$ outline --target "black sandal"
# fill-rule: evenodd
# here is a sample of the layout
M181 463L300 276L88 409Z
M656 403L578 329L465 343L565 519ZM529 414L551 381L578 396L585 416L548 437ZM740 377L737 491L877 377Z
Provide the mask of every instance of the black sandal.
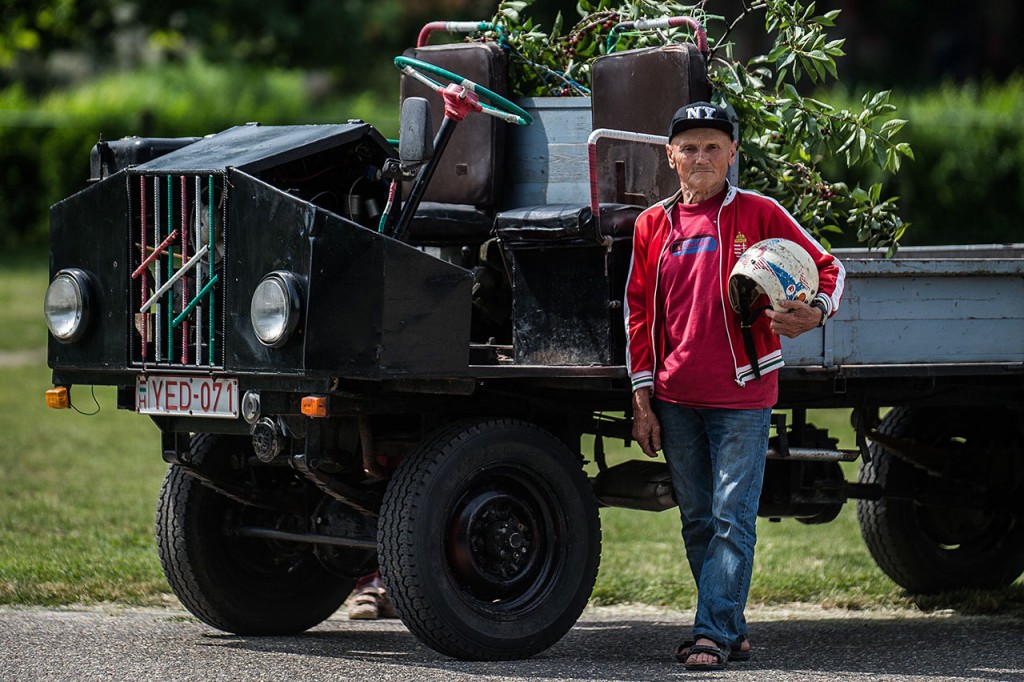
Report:
M685 663L689 656L690 650L695 644L695 640L689 639L680 644L675 655L676 660L680 663Z
M752 655L752 649L741 650L742 643L748 640L746 636L741 635L732 645L728 659L731 662L746 662L750 660ZM680 644L675 655L676 660L681 663L685 663L690 654L690 650L695 644L695 640L689 639Z
M730 648L717 645L706 645L694 644L689 649L688 656L685 660L685 669L690 670L711 671L724 669L729 658L730 652ZM700 654L709 654L715 657L716 661L712 663L690 663L688 658ZM677 651L677 660L679 655Z
M750 660L752 655L752 649L741 650L742 643L748 640L746 636L741 635L732 645L729 657L729 662L745 662Z

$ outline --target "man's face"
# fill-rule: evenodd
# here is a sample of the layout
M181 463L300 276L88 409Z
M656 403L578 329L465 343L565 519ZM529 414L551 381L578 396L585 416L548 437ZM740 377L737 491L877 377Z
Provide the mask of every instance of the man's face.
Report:
M736 152L736 145L726 133L712 128L697 128L676 133L666 147L669 164L677 173L684 191L703 193L720 189L725 179L728 168L735 158Z

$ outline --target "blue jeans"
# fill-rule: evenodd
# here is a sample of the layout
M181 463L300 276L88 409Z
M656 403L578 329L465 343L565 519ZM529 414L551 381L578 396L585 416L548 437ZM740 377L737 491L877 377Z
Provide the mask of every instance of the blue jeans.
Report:
M698 590L697 607L693 630L694 639L705 636L720 645L731 645L747 633L744 611L749 590L756 535L756 519L763 480L769 433L771 409L732 410L728 409L701 409L655 400L653 408L661 427L663 451L670 468L676 498L679 504L686 555Z

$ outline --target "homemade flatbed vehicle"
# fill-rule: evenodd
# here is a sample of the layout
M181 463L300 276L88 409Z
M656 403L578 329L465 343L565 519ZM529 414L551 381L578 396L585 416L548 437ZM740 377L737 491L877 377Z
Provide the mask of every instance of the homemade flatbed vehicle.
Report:
M401 154L369 123L271 127L248 124L200 139L120 139L95 146L91 186L52 207L51 287L47 295L54 406L66 405L72 385L117 385L118 407L150 416L161 431L161 452L170 465L158 502L158 552L173 591L193 614L214 627L242 634L285 634L310 629L340 607L357 578L378 568L404 623L423 642L442 653L469 660L528 657L552 645L573 625L590 596L601 555L600 504L659 511L675 506L665 463L641 458L611 466L604 460L604 439L630 439L629 390L625 371L622 299L635 215L677 186L658 145L665 122L679 105L709 96L702 53L688 44L600 57L593 67L593 96L508 101L490 96L518 125L459 110L472 95L450 87L445 99L456 115L428 129L427 110L440 122L442 98L407 73L414 68L443 83L435 64L500 94L507 93L507 55L492 43L411 49L403 62ZM816 524L833 520L846 500L856 498L864 537L879 566L900 585L918 592L1009 584L1024 571L1024 246L903 249L893 261L859 250L842 252L849 284L839 315L826 326L785 343L779 408L793 411L776 423L760 514ZM849 452L806 420L807 408L851 408L860 448ZM859 482L845 481L840 462L862 458ZM583 472L586 459L597 461L594 478Z

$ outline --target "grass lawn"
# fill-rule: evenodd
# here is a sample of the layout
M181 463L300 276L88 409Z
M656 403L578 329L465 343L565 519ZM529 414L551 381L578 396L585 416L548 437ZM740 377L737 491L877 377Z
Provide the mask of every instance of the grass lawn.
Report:
M43 393L49 386L49 370L43 365L4 367L4 381L0 393L0 432L6 434L0 456L0 603L57 604L100 601L148 602L167 589L156 557L153 530L156 494L166 465L159 456L159 433L149 420L115 409L114 389L105 387L95 389L101 411L93 416L45 408ZM77 387L71 398L85 413L95 409L89 387Z
M147 418L116 410L113 387L96 387L95 396L101 412L90 417L71 410L46 409L43 392L51 387L49 370L45 364L46 327L42 319L42 302L47 280L46 254L31 254L0 262L0 432L4 435L0 451L0 603L53 605L80 602L115 601L130 603L151 603L168 590L156 557L153 530L156 495L166 464L160 459L158 430ZM88 386L73 389L72 402L86 414L97 408Z
M47 341L47 328L42 316L43 298L47 281L48 261L45 253L32 253L23 255L0 257L0 352L22 351L45 348Z
M47 334L40 315L47 271L45 256L27 256L0 261L0 431L4 436L0 450L0 604L51 605L111 601L133 604L160 603L169 592L156 556L153 526L157 492L166 467L159 455L158 431L148 419L115 409L114 389L105 386L94 390L100 413L92 415L46 409L42 394L51 384L42 351ZM853 504L848 504L835 522L811 527L790 520L774 523L761 519L750 604L817 603L840 608L902 607L951 608L975 612L1011 612L1024 615L1024 589L1019 581L1007 590L910 599L875 567L859 536ZM685 561L676 510L657 513L605 508L601 513L604 536L603 562L592 601L601 604L640 602L683 609L693 608L694 590ZM825 412L810 415L810 420L841 437L841 447L854 448L845 413ZM89 387L75 387L73 403L86 414L96 409ZM615 450L609 442L609 459L642 458L638 450ZM847 478L855 476L855 467L847 467Z
M749 603L754 604L777 604L793 602L809 602L855 609L909 604L898 587L876 567L861 539L854 502L845 505L838 519L828 524L809 526L788 518L775 523L761 517L758 522L758 539ZM695 603L695 592L685 557L677 509L657 513L605 507L601 512L604 543L601 571L594 594L596 603L636 602L691 609ZM844 411L814 411L809 414L810 421L840 437L840 448L855 448L853 432ZM613 449L606 440L610 465L625 459L645 459L639 449ZM846 478L856 478L856 466L847 465Z

